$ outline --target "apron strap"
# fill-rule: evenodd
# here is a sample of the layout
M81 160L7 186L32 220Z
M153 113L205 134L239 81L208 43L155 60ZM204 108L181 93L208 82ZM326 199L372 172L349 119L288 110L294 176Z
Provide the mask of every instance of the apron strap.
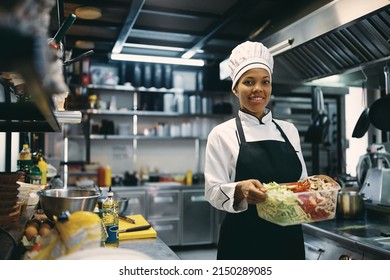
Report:
M237 116L236 119L235 118L237 128L238 136L239 139L238 140L240 145L246 143L246 139L244 134L243 129L239 116Z
M272 121L280 132L286 143L288 143L292 149L296 152L297 152L294 147L289 140L288 137L287 137L282 129L279 124L278 125L274 119L272 119Z

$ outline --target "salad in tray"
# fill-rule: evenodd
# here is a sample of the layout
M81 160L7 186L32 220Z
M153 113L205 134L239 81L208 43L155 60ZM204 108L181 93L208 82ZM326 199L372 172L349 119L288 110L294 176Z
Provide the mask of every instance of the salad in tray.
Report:
M257 204L258 215L265 220L284 226L305 223L313 222L331 219L335 216L337 201L337 195L340 188L339 184L331 178L325 175L314 175L301 180L297 182L279 184L273 181L262 185L268 189L266 199L262 202Z

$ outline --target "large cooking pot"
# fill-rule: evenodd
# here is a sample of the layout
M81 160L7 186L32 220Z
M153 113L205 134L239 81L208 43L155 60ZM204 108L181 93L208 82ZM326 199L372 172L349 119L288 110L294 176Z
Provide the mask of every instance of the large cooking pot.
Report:
M337 205L337 218L354 219L359 219L363 218L365 210L364 207L364 198L356 190L344 189L346 190L341 189L338 194Z

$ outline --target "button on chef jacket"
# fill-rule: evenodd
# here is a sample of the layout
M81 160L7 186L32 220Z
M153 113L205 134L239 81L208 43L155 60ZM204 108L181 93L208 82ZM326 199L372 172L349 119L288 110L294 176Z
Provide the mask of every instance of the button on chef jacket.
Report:
M233 208L235 187L236 165L240 147L236 123L234 118L233 118L213 128L208 137L205 156L205 196L211 205L218 209L233 213L245 211L248 207L246 200L242 200L239 205ZM260 120L255 117L240 110L238 112L247 142L267 140L273 140L285 142L280 132L272 121L272 111L266 108L266 115ZM302 165L302 171L300 179L307 177L307 170L302 153L298 131L295 126L291 123L281 120L273 119L282 129L294 148Z

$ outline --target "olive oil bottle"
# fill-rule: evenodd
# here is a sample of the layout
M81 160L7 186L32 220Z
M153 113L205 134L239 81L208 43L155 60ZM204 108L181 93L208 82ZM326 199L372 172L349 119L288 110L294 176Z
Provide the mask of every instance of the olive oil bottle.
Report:
M119 208L118 202L114 200L113 193L110 186L107 194L107 198L103 201L102 206L102 219L108 235L104 245L107 247L118 247L119 243L118 234L117 235L119 225L118 216L118 206Z

